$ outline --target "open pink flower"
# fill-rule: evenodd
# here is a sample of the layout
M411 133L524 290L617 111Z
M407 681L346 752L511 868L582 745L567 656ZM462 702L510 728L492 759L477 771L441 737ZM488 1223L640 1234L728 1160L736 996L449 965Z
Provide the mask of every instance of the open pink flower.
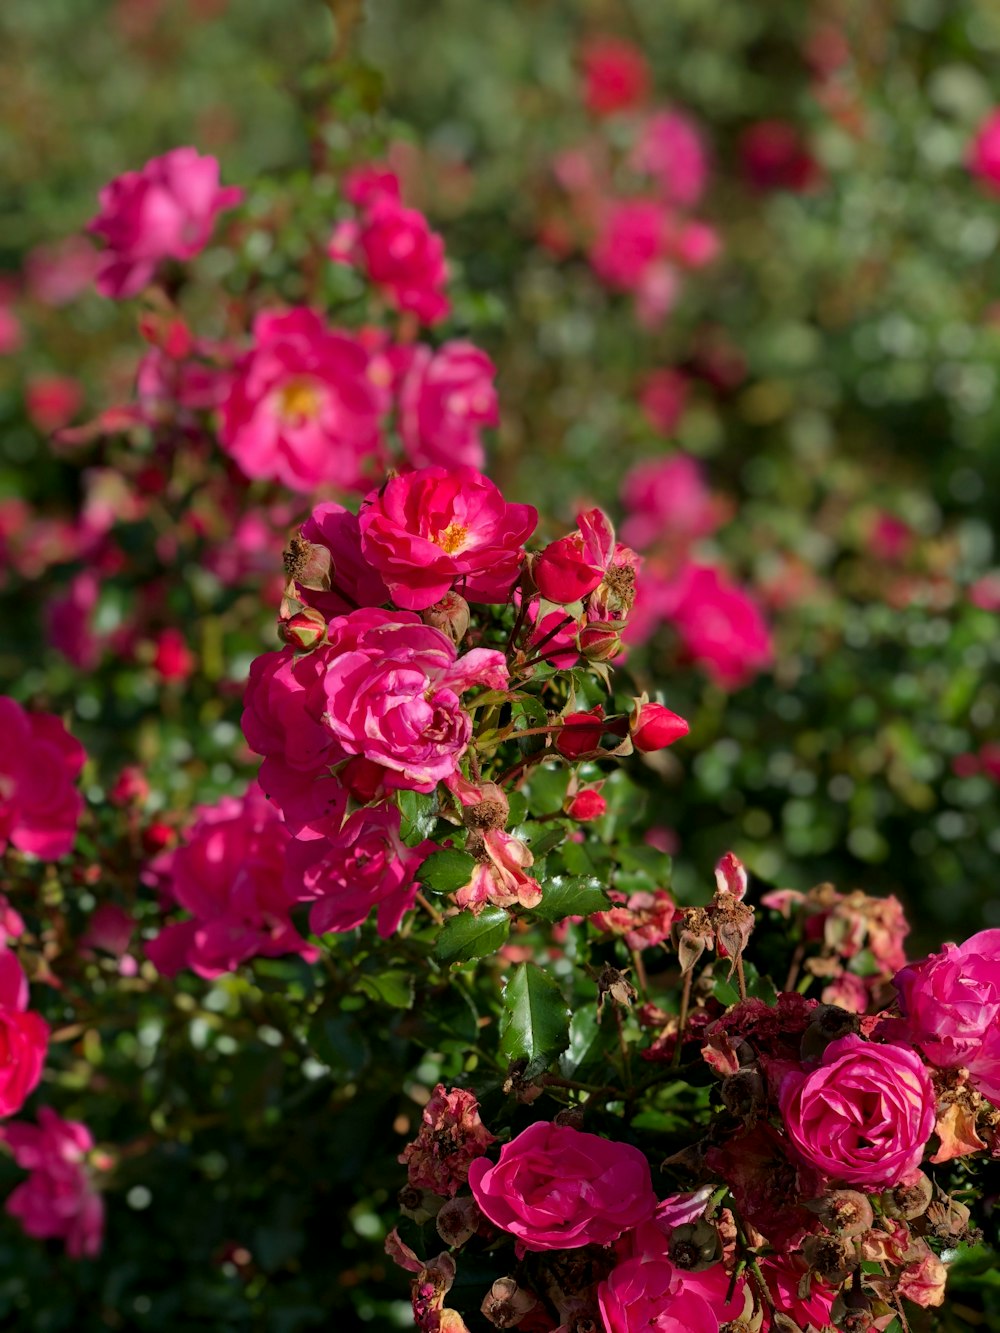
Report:
M650 117L643 126L632 153L631 162L632 169L654 178L666 202L686 208L696 205L705 190L708 177L708 159L701 136L693 121L681 111L660 111Z
M916 1051L900 1045L868 1043L852 1033L829 1044L817 1068L788 1073L782 1082L779 1095L780 1108L788 1135L799 1157L833 1179L866 1189L893 1187L918 1166L935 1123L935 1097L932 1082Z
M720 1263L697 1273L676 1267L665 1254L660 1256L631 1258L617 1265L599 1288L599 1303L606 1333L716 1333L723 1324L739 1320L751 1309L745 1278L736 1279L729 1301L730 1276Z
M976 1088L995 1104L1000 1105L1000 929L995 928L979 932L961 945L945 944L943 950L901 970L894 978L905 1018L907 1036L937 1068L967 1067Z
M335 230L327 251L334 262L359 265L399 311L411 311L424 324L435 324L449 313L450 305L444 293L447 277L443 241L419 211L405 206L392 190L377 188L361 195L363 211L360 219L341 223Z
M745 683L757 672L771 665L773 658L773 646L770 631L756 603L750 595L735 584L718 567L689 563L662 590L661 612L675 628L687 652L723 687L734 688Z
M597 276L610 288L621 291L634 291L640 288L644 278L663 253L668 227L669 215L661 202L650 198L615 199L605 205L601 215L598 232L590 253L590 262Z
M641 549L656 545L682 548L716 530L722 517L721 506L713 497L705 482L702 468L696 460L684 454L676 454L668 458L644 460L632 468L626 476L621 497L629 515L622 527L622 537L630 546Z
M39 1082L48 1049L49 1027L40 1015L28 1010L28 983L16 955L4 946L0 951L0 1097L0 1118L16 1113Z
M410 349L399 383L398 395L399 429L408 461L415 467L438 465L453 468L460 465L481 468L485 459L480 433L484 427L495 427L499 422L494 366L487 354L468 341L452 340L435 350L422 344Z
M456 585L469 601L506 602L517 579L524 554L524 543L537 525L537 511L530 505L508 504L494 484L471 467L429 467L391 479L365 499L359 517L363 553L381 575L397 604L411 610L426 609Z
M83 1123L65 1120L50 1108L42 1105L39 1109L37 1127L26 1123L15 1123L5 1126L0 1133L10 1148L17 1164L31 1173L28 1179L14 1189L5 1205L6 1212L19 1220L26 1234L38 1239L62 1239L71 1258L92 1257L100 1252L103 1236L104 1214L103 1201L93 1186L86 1158L94 1147L92 1135Z
M469 1184L477 1204L489 1220L518 1239L520 1250L539 1251L572 1249L591 1244L606 1245L653 1215L657 1203L646 1158L636 1147L541 1120L531 1125L502 1148L496 1165L478 1157L469 1167Z
M526 909L537 907L543 896L541 885L527 872L532 868L534 858L526 843L501 829L495 828L482 833L481 852L469 883L455 891L455 902L460 907L469 908L476 914L488 903L504 907L520 906Z
M0 852L9 845L45 860L55 860L71 851L84 804L75 784L86 758L85 751L56 715L45 713L28 713L10 697L0 696L0 802Z
M414 879L426 852L405 846L400 835L400 811L394 804L356 810L339 828L335 821L322 840L294 841L289 846L285 882L289 897L301 901L311 901L310 927L314 934L349 931L363 923L376 907L378 934L386 939L397 929L404 913L412 907L417 889Z
M547 600L559 604L570 604L593 592L602 582L615 554L616 549L614 528L607 516L598 508L577 515L578 530L551 543L540 552L533 562L532 573L539 591Z
M584 104L594 115L603 116L632 107L643 101L648 94L651 80L649 66L641 50L631 42L613 36L601 35L587 41L579 52L584 79Z
M233 384L222 410L221 443L248 478L276 480L303 493L325 484L351 489L364 487L380 454L379 418L381 409L379 393L369 374L369 353L352 335L327 328L318 312L299 307L286 313L263 312L254 320L254 345L238 364Z
M241 188L220 186L218 160L191 147L180 147L147 162L139 172L127 172L113 180L99 193L100 212L87 229L105 242L96 279L97 290L104 296L121 299L133 296L150 283L160 262L167 259L189 260L199 253L209 241L217 214L238 204L244 196Z
M147 953L161 973L170 977L186 966L208 980L230 971L254 956L273 957L294 952L314 961L317 951L305 943L290 921L289 912L294 900L284 888L285 859L290 837L278 813L255 784L242 798L225 797L214 806L201 808L197 821L184 840L161 865L166 877L163 885L178 905L193 915L190 921L166 926L147 946Z

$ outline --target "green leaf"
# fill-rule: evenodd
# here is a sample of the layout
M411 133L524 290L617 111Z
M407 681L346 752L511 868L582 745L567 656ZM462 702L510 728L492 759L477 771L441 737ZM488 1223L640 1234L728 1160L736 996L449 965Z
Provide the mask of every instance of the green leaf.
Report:
M509 1061L527 1061L524 1076L530 1078L546 1069L566 1048L569 1037L569 1011L559 987L554 978L532 963L523 963L516 966L504 990L499 1029L501 1054Z
M560 1069L564 1076L570 1078L584 1078L591 1071L597 1068L603 1069L602 1079L607 1077L608 1056L617 1046L617 1029L614 1019L611 1004L605 1007L602 1018L598 1020L596 1002L589 1002L574 1010L569 1029L569 1043L560 1060Z
M551 814L561 810L567 787L569 773L564 767L551 766L538 768L532 775L526 786L529 810L532 815Z
M372 999L382 1002L392 1007L407 1010L413 1007L414 995L414 978L403 971L385 971L361 977L358 983L358 988Z
M434 953L439 961L446 965L478 959L496 952L506 940L510 930L510 920L506 910L492 906L483 909L477 917L466 910L447 920L438 938Z
M588 916L592 913L605 910L611 906L611 900L598 879L592 876L556 876L544 883L542 902L532 911L536 917L547 922L559 921L568 916Z
M416 846L430 835L437 821L437 799L435 793L427 794L407 790L399 792L397 798L401 814L401 835L407 846Z
M727 1007L739 1002L739 992L735 980L729 981L720 976L715 978L713 984L713 995L720 1003Z
M370 1058L369 1046L354 1014L340 1012L337 1001L326 1001L317 1012L310 1023L308 1033L309 1045L323 1063L347 1078L353 1078L362 1072Z
M421 884L424 888L435 894L453 893L470 882L476 865L474 858L466 852L456 849L442 849L431 854L421 865L418 876Z

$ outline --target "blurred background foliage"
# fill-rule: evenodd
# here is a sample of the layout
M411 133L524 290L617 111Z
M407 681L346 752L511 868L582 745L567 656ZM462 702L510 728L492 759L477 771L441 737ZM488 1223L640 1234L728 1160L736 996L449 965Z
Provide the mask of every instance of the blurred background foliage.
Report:
M638 823L669 829L676 851L673 887L683 901L704 896L716 857L732 847L761 880L802 888L822 880L900 895L914 923L914 953L1000 921L995 869L1000 840L997 774L961 762L1000 735L1000 647L996 612L972 604L966 590L995 566L1000 484L1000 204L964 168L969 139L1000 96L1000 9L985 0L531 0L489 6L464 0L368 0L347 60L328 64L335 33L355 16L343 0L46 0L6 0L0 10L0 281L23 326L23 346L0 361L0 501L19 497L46 514L70 513L81 494L80 472L25 409L32 376L71 375L84 390L78 421L128 397L137 359L134 311L86 292L68 304L39 304L25 287L29 252L80 232L105 181L180 143L218 155L225 178L254 192L236 256L211 247L198 262L238 294L256 270L290 301L304 299L298 260L330 224L338 165L392 149L410 197L444 233L457 296L453 332L468 334L496 360L502 419L489 467L511 497L536 501L557 531L588 500L620 514L619 485L635 462L681 450L699 459L731 515L710 545L719 558L765 596L777 638L776 669L729 690L682 664L666 630L629 659L636 677L692 722L691 738L626 795ZM278 1329L319 1329L345 1310L377 1327L408 1326L405 1285L380 1254L398 1176L394 1158L418 1112L404 1092L460 1073L477 1032L475 1003L380 993L374 977L393 964L345 938L337 964L316 977L297 963L258 963L251 978L136 992L136 1012L124 1014L106 962L91 962L76 981L95 1028L59 1075L64 1113L85 1115L100 1139L125 1145L104 1260L70 1265L3 1227L0 1319L5 1327ZM274 640L265 566L237 593L207 583L193 547L172 563L142 562L153 536L136 524L137 571L129 585L102 588L101 612L112 626L151 581L164 580L171 614L190 629L200 666L186 686L163 686L144 661L107 656L84 683L46 641L39 607L75 569L43 560L37 578L0 574L0 690L65 711L94 757L88 794L97 809L119 766L139 754L165 812L216 796L252 771L237 746L240 689L250 657ZM658 101L690 112L708 143L712 172L701 210L723 239L717 262L687 277L675 309L653 330L638 326L628 300L602 286L580 252L553 250L544 233L556 202L552 157L596 132L580 100L579 44L602 33L628 37L648 56ZM740 169L740 139L751 124L776 117L796 125L818 169L810 190L753 190ZM668 366L690 373L688 405L669 432L655 430L638 403L644 375ZM881 514L901 521L913 539L899 558L876 555L869 534ZM39 880L53 910L85 914L93 898ZM124 852L115 888L132 907L134 864ZM201 311L210 332L226 332L225 310Z

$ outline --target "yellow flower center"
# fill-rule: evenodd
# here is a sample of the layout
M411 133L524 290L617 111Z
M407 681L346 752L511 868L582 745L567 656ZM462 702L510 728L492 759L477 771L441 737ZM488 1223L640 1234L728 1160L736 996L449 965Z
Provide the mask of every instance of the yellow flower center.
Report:
M452 554L462 548L467 540L468 528L453 522L435 536L433 541L448 554Z
M286 422L298 422L314 419L319 413L322 401L320 390L313 380L305 378L293 378L280 388L278 396L278 409L281 416Z

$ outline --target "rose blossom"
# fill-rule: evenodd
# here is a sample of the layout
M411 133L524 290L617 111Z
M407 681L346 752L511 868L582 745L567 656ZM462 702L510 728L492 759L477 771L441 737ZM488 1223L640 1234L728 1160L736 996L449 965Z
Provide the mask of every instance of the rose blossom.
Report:
M0 1089L0 1116L8 1116L16 1113L39 1082L47 1053L49 1030L47 1023L37 1014L28 1009L28 983L16 955L5 947L0 952Z
M868 1043L852 1033L827 1045L818 1068L788 1073L780 1085L779 1104L787 1132L800 1157L833 1179L868 1189L894 1186L918 1166L935 1123L935 1097L931 1079L915 1051L899 1045Z
M190 921L166 926L147 946L146 952L162 975L173 976L185 966L208 980L233 970L253 956L272 957L295 952L312 961L318 953L301 938L288 917L292 902L283 885L286 854L290 838L280 816L255 784L242 798L224 797L215 806L201 807L198 819L182 843L157 867L165 876L164 887L177 904L193 915Z
M448 1089L438 1083L423 1111L422 1122L417 1138L404 1149L398 1160L407 1166L409 1184L416 1189L425 1189L452 1199L466 1183L470 1164L482 1155L497 1140L482 1123L476 1098L473 1093L460 1089Z
M236 206L244 197L241 188L219 186L219 162L210 155L201 155L193 147L180 147L147 162L139 172L127 172L111 181L99 194L100 212L87 229L104 240L106 248L101 255L95 286L103 296L119 299L134 296L151 281L160 262L166 259L189 260L199 253L209 241L217 213Z
M499 422L494 366L487 354L468 341L452 340L435 350L423 344L408 350L398 387L398 417L400 433L408 461L415 467L430 465L483 467L484 455L480 434L481 428L497 426Z
M687 563L677 576L653 591L653 598L661 615L674 626L686 650L723 687L736 688L773 662L773 646L769 629L755 601L720 570L711 566Z
M663 205L655 199L634 198L615 200L605 205L600 219L598 232L590 253L590 263L600 280L614 290L633 291L639 288L645 274L662 254L668 230L668 214Z
M329 329L316 311L301 307L284 313L262 312L253 324L254 345L238 363L232 387L222 409L220 442L248 478L277 480L294 490L307 493L323 483L348 488L363 488L380 450L379 421L381 399L369 373L369 353L352 335Z
M434 604L456 584L469 601L503 602L508 599L524 557L524 543L537 525L537 512L532 506L506 503L497 487L474 469L460 466L450 469L430 467L392 478L363 501L359 516L362 552L383 578L395 602L409 610L422 610Z
M634 170L653 177L668 202L686 207L696 204L704 192L708 176L708 160L699 132L689 117L679 111L665 111L651 116L643 127L632 154L631 165Z
M45 713L28 713L10 697L0 696L0 736L4 737L0 753L0 853L9 845L45 860L55 860L71 851L84 804L75 784L86 759L85 751L56 715Z
M363 606L378 606L390 600L390 594L382 579L362 553L360 528L357 516L337 503L330 502L317 505L299 531L302 540L329 552L328 574L325 579L307 579L307 569L295 565L288 571L295 580L298 597L306 604L320 611L329 619ZM315 585L329 582L329 588Z
M632 43L617 37L603 35L588 40L581 49L580 58L584 80L583 101L588 110L597 116L604 116L636 105L646 98L650 85L650 73L648 64L642 52Z
M573 1249L590 1244L606 1245L651 1216L657 1205L647 1160L636 1147L540 1120L534 1123L502 1148L496 1165L481 1157L469 1167L469 1184L477 1204L489 1220L518 1239L519 1249L533 1251Z
M726 1301L730 1278L720 1263L700 1273L677 1268L667 1257L646 1258L637 1257L618 1264L599 1288L598 1299L606 1333L716 1333L723 1324L740 1319L747 1311L747 1293L745 1281L736 1283L732 1300Z
M979 128L968 152L967 163L969 170L993 193L1000 191L1000 109L994 109Z
M426 852L405 846L400 835L400 810L393 804L355 810L340 827L331 827L323 839L290 843L284 877L289 899L313 901L309 926L314 934L349 931L362 924L376 906L378 935L387 939L398 927L404 913L412 907L417 889L414 878Z
M941 952L904 968L894 976L906 1025L907 1036L932 1064L941 1068L966 1066L977 1089L993 1103L1000 1105L1000 927L979 932L961 945L945 944Z
M549 601L561 604L572 603L591 593L601 584L615 554L615 532L610 520L600 509L594 508L577 516L578 530L549 544L535 558L532 565L532 573L541 595Z
M634 466L625 477L621 494L628 516L622 527L622 537L630 546L641 549L660 544L685 546L715 531L722 517L720 504L712 497L699 462L686 455L677 454L665 459L648 459Z
M92 1257L99 1253L102 1244L104 1212L101 1196L93 1189L85 1159L94 1146L92 1135L83 1123L65 1120L46 1105L38 1110L38 1127L18 1122L4 1127L0 1134L9 1146L18 1165L31 1172L29 1178L13 1190L4 1206L8 1214L19 1219L26 1234L39 1239L60 1238L71 1258Z

